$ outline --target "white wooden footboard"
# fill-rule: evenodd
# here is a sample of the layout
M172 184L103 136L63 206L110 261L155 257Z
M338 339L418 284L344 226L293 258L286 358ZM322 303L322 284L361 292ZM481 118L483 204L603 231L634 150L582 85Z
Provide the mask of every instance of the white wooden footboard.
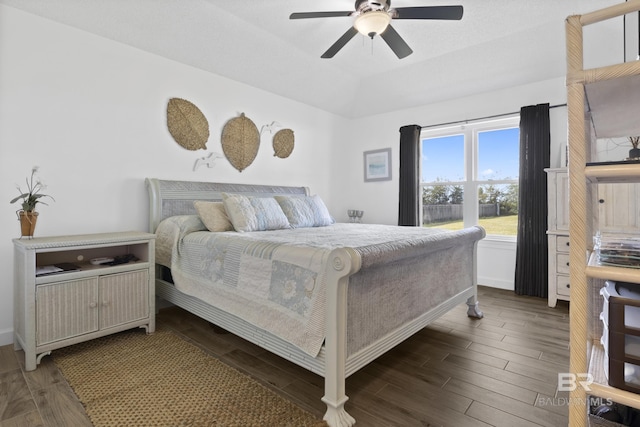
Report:
M323 419L332 427L348 427L354 425L356 420L346 412L344 406L348 398L346 394L346 377L372 361L406 339L413 335L458 305L466 302L468 306L467 314L471 317L482 318L484 314L478 309L477 292L477 241L473 246L472 280L465 289L452 297L438 304L418 317L370 344L363 349L347 357L347 294L349 277L360 270L361 262L360 255L350 248L337 249L331 252L326 267L327 278L326 333L325 344L323 348L325 361L325 394L322 400L328 407Z

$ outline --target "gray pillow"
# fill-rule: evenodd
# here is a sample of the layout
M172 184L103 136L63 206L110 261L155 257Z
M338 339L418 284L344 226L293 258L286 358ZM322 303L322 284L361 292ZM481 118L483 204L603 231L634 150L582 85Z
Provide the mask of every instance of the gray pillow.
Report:
M314 227L331 225L335 222L321 198L317 195L312 196L275 196L290 224L293 228Z

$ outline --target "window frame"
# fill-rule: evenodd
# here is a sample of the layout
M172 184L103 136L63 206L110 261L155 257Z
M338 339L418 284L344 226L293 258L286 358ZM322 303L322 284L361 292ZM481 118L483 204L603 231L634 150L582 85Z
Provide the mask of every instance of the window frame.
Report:
M509 180L499 179L480 180L478 168L479 154L479 145L478 136L481 132L494 131L505 129L518 128L520 119L519 113L495 119L470 122L426 128L422 129L420 135L420 156L419 173L420 181L418 190L420 221L422 226L423 199L422 195L425 187L442 184L442 181L423 181L422 167L423 149L423 140L428 139L460 135L464 135L464 170L465 176L463 181L445 181L449 185L461 185L464 191L463 202L463 227L470 227L477 224L479 219L478 190L482 185L498 185L519 184L519 179L513 179ZM487 234L485 240L517 242L517 236ZM466 200L468 194L474 195L470 204Z

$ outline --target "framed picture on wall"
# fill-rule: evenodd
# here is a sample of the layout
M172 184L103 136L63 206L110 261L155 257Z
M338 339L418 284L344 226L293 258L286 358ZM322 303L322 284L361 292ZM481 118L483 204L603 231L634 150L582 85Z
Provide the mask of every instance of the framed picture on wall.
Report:
M364 152L364 182L384 181L392 179L391 168L391 148L387 148L385 149L373 150Z

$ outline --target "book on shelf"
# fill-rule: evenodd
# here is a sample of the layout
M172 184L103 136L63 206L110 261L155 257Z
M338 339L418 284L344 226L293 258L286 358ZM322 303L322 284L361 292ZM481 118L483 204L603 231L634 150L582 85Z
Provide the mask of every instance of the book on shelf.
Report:
M36 266L36 277L46 275L58 273L81 270L78 266L72 263L59 263L52 265Z

